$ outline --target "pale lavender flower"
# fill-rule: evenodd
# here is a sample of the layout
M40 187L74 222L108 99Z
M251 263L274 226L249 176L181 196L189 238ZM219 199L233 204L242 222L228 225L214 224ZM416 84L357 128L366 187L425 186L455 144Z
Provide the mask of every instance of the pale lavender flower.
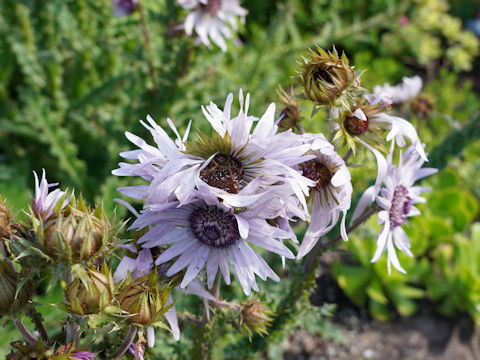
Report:
M145 347L143 344L139 346L138 346L134 343L133 343L129 346L128 350L131 355L135 357L135 360L144 360L143 354L144 355L145 353Z
M404 103L418 96L423 86L423 81L419 75L411 77L403 77L402 83L392 86L385 82L383 86L378 85L374 87L374 95L384 97L388 97L392 104Z
M95 358L95 353L93 353L85 351L79 351L81 352L76 352L70 355L69 355L68 359L71 360L94 360Z
M157 265L173 261L166 274L171 277L186 268L180 287L184 288L199 275L200 271L205 267L208 287L212 287L218 271L222 274L225 282L230 285L230 264L246 295L250 294L252 288L258 292L255 274L264 280L270 278L279 282L279 277L275 274L262 257L253 250L249 243L288 258L294 258L293 253L280 241L291 236L289 232L269 224L266 220L265 215L270 212L268 201L260 202L258 207L247 208L238 214L218 201L216 196L205 200L195 199L182 206L176 201L162 207L154 206L146 207L140 216L131 227L138 229L150 226L149 231L138 240L147 248L170 245L168 249L161 253L156 260Z
M133 13L136 9L138 5L139 1L140 0L113 0L113 4L114 14L117 17L127 16Z
M35 215L45 220L49 218L57 204L59 200L61 200L65 193L59 189L56 189L50 192L49 193L49 189L58 185L58 183L52 183L48 184L46 177L45 169L42 169L42 177L40 183L37 175L34 170L35 184L35 196L32 200L32 207ZM64 199L62 206L63 209L68 203L68 199Z
M336 224L339 219L341 213L343 213L340 229L342 238L346 241L348 240L345 225L345 218L347 210L350 208L352 194L351 175L343 159L336 153L333 145L331 144L323 136L320 138L316 137L311 143L311 153L315 154L315 158L306 162L302 166L303 175L315 181L310 194L312 210L311 211L311 220L298 252L297 258L301 258L311 250L322 236L328 233ZM305 134L304 136L307 140L312 134Z
M237 31L237 18L240 17L241 21L244 21L248 11L240 6L238 0L177 0L182 7L191 11L187 16L182 27L188 35L192 35L194 29L199 40L208 47L211 47L210 39L215 44L220 47L222 51L226 52L227 48L225 38L232 39L232 30Z
M404 154L400 154L398 166L392 165L392 158L391 153L388 159L388 168L387 175L383 181L383 186L379 195L375 196L375 200L378 206L382 209L378 214L378 223L383 226L377 241L377 249L371 261L376 262L386 249L388 256L388 272L391 273L391 264L400 272L406 273L400 264L395 249L395 247L411 257L413 256L410 250L410 242L405 232L402 227L407 221L409 217L419 215L420 211L414 206L415 204L425 202L425 198L419 197L422 193L430 190L429 188L420 186L414 186L415 182L420 179L431 175L437 172L437 169L431 168L422 168L424 161L413 146L409 146L406 150ZM362 196L355 210L352 220L353 221L360 216L372 202L373 187L369 187Z
M231 118L232 93L228 95L223 112L213 102L202 111L214 130L211 137L206 136L196 142L186 143L188 130L182 138L169 119L168 121L172 129L177 135L176 143L170 139L164 130L147 116L148 124L141 122L152 134L158 147L149 146L145 141L134 135L127 132L126 137L141 149L119 154L124 158L138 160L138 164L120 163L120 168L113 171L114 176L140 176L152 183L148 185L120 188L119 191L130 197L146 200L147 204L164 204L170 201L178 200L180 205L189 201L197 190L222 199L225 205L231 207L242 207L249 206L267 194L284 197L295 194L304 206L309 187L314 185L312 181L302 176L293 168L298 164L314 157L305 153L310 149L308 144L300 144L298 136L289 131L277 134L278 127L274 122L275 105L271 104L252 132L253 125L257 118L247 115L249 104L249 94L244 102L242 90L240 93L240 109L237 117Z

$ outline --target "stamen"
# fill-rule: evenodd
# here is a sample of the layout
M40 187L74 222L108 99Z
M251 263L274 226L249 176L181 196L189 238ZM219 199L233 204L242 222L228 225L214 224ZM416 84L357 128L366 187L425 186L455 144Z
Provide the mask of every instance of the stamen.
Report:
M344 125L348 133L352 135L360 135L366 132L368 128L369 124L369 122L368 117L365 121L357 117L353 114L351 114L346 117Z
M304 164L303 169L303 176L304 176L312 180L316 181L315 189L321 190L330 184L331 179L333 175L328 168L328 167L316 160L309 160Z
M392 226L400 226L406 223L409 213L412 207L412 199L408 195L408 189L402 185L398 185L395 189L392 201L392 205L389 212L390 216L390 221Z
M243 187L243 183L242 179L243 173L243 166L241 162L229 154L217 154L205 168L200 171L200 178L209 185L226 191L229 193L237 194Z
M208 0L207 3L208 4L200 4L203 9L212 16L216 16L217 13L221 10L222 6L222 0Z
M193 210L189 218L191 231L198 241L207 246L218 248L224 248L232 245L237 242L240 238L237 221L234 215L226 212L215 206L202 205Z

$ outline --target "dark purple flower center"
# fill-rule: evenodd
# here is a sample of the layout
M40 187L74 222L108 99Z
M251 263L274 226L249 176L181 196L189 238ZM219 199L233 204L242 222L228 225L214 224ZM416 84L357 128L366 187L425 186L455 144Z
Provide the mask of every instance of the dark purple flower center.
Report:
M243 165L238 159L228 154L217 154L205 168L200 171L200 178L209 185L223 190L229 193L237 194L242 189L243 185L242 177L243 175Z
M201 4L201 7L208 13L212 16L214 16L221 10L222 6L222 0L208 0L207 3L208 4Z
M310 160L303 164L303 176L304 176L316 182L315 188L318 190L321 190L327 186L330 182L333 175L327 166L323 165L323 164L316 160Z
M344 124L345 128L349 134L354 135L360 135L366 132L368 128L369 124L369 122L368 117L365 121L357 117L352 113L346 117Z
M226 212L223 210L215 206L203 205L195 208L192 212L189 219L190 223L190 227L192 232L198 241L207 246L218 248L224 248L235 244L240 238L237 221L234 215Z
M412 199L408 195L408 189L402 185L400 185L395 188L391 207L389 212L390 218L390 222L392 226L399 226L405 224L407 220L409 213L412 207Z

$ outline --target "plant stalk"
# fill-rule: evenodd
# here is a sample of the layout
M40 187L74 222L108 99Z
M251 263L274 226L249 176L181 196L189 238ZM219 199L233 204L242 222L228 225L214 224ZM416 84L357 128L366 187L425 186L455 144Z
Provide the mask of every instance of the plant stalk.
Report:
M22 321L12 316L12 320L19 331L27 342L33 345L37 342L37 338L26 328Z
M129 347L132 343L133 342L138 330L136 326L131 325L128 331L122 344L115 354L113 356L113 360L120 359L120 357L127 351Z

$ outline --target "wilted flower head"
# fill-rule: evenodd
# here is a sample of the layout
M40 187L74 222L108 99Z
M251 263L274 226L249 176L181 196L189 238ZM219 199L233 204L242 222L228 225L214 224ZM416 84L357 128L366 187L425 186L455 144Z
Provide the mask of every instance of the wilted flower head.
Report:
M140 0L113 0L113 5L114 15L117 17L127 16L133 13L137 8L139 1Z
M423 192L431 190L429 188L413 185L417 180L436 173L438 169L430 168L422 168L424 161L412 145L406 149L405 153L400 155L398 166L392 164L392 155L389 156L389 160L387 174L383 181L383 187L379 195L375 197L376 204L382 209L378 214L378 223L384 225L377 241L377 250L371 262L376 262L385 250L387 250L388 258L388 271L390 275L392 264L399 272L406 273L400 264L396 254L395 247L399 249L409 256L413 256L410 250L410 242L405 232L402 227L407 221L409 217L419 215L420 211L413 205L426 201L420 196ZM362 196L353 215L352 221L359 217L372 202L372 196L375 192L372 186Z
M348 58L343 53L340 58L335 48L331 51L327 52L319 47L314 50L310 50L309 57L303 59L300 65L301 69L301 77L305 93L308 98L320 105L332 104L335 102L344 107L349 103L345 99L341 99L346 93L351 85L358 85L359 82L358 77L352 67L350 67Z
M387 83L381 86L379 85L375 86L373 90L375 95L388 97L393 104L403 103L408 101L418 96L423 86L423 81L419 75L412 77L403 77L402 83L397 85L393 86Z
M237 31L237 18L239 16L243 22L248 11L240 6L238 0L177 0L182 7L191 11L186 18L183 27L188 35L192 35L194 29L201 42L209 47L211 46L210 40L225 52L228 48L224 38L232 38L232 30Z
M42 169L42 178L40 182L39 182L37 174L34 171L35 183L35 196L33 200L32 207L35 215L42 219L47 220L50 216L57 205L58 201L62 199L65 193L59 189L56 189L49 193L49 188L56 186L59 183L52 183L48 184L46 177L45 169ZM68 203L68 199L64 198L61 208L64 208Z
M242 305L239 317L239 324L248 334L250 338L255 333L264 336L267 332L267 327L271 324L272 320L273 312L263 303L257 300L249 301L242 304Z
M301 258L310 251L320 238L327 233L335 226L339 219L340 213L344 213L341 223L341 234L344 240L348 240L345 227L345 218L347 210L350 208L352 194L351 175L344 161L335 151L334 147L323 137L310 140L311 134L305 134L304 137L307 142L311 143L311 153L315 155L315 158L306 162L301 165L302 174L315 182L310 191L310 195L312 210L311 220L298 252L297 258Z
M230 276L229 263L233 268L234 272L244 291L248 296L252 288L258 292L258 287L255 280L255 274L264 280L268 277L279 282L279 277L275 274L262 257L251 248L249 243L286 257L293 258L293 254L280 240L292 237L291 233L269 224L264 216L270 212L268 201L259 204L257 208L248 208L238 213L226 207L215 198L211 198L208 203L203 200L196 200L179 207L179 202L173 202L161 208L147 207L132 226L138 229L151 226L149 231L138 240L145 247L150 248L172 244L169 248L160 254L156 261L157 265L176 259L169 268L166 275L171 276L186 268L180 287L185 288L200 272L205 266L208 286L212 287L219 268L226 283L230 285Z
M298 173L293 167L313 156L304 155L310 145L299 145L298 136L290 132L277 133L278 128L274 122L275 105L271 104L252 132L253 125L257 118L247 115L250 98L248 94L245 101L240 90L240 109L237 117L231 118L231 105L233 101L233 95L229 94L222 112L213 102L202 111L214 130L211 136L201 133L194 141L186 142L186 135L182 139L171 123L178 138L174 143L161 127L148 117L149 125L142 123L151 132L158 147L147 145L145 141L127 132L127 138L141 148L121 154L124 158L139 160L138 164L119 163L120 168L113 171L114 176L140 176L152 183L148 186L120 188L119 191L131 197L146 200L148 204L161 204L171 200L178 200L182 205L192 198L195 190L222 199L225 205L231 207L242 207L250 205L268 194L288 203L288 199L294 192L303 204L311 181ZM284 211L284 205L277 211Z

